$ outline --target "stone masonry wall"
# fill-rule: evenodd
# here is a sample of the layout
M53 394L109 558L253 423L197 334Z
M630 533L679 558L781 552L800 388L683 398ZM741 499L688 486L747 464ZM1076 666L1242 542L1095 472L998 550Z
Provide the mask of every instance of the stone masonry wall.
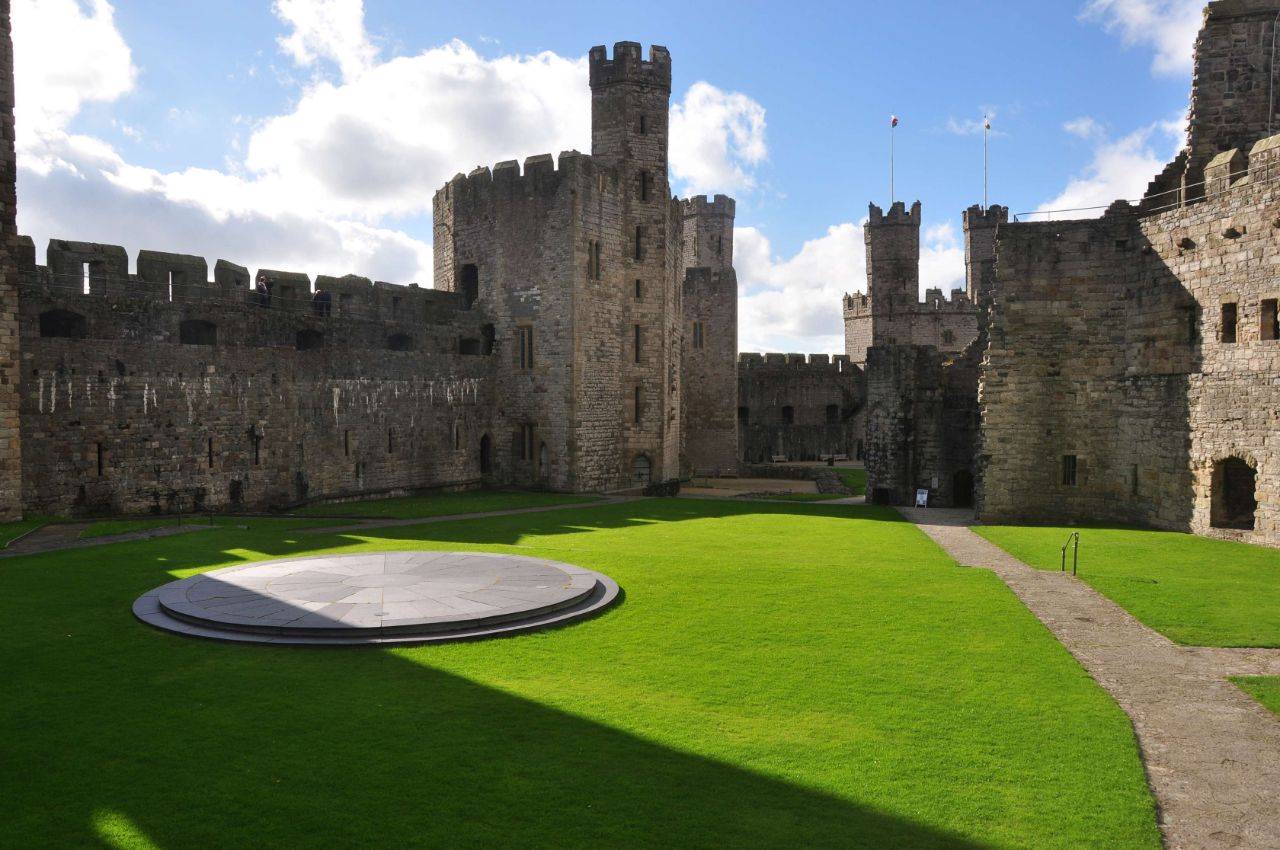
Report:
M841 356L769 353L740 355L738 369L738 405L739 449L744 463L763 463L780 456L792 461L813 461L830 454L844 454L851 459L857 457L864 429L864 406L866 387L862 370Z
M482 315L457 310L453 294L327 277L336 299L328 316L318 315L303 292L262 307L247 287L247 270L220 261L215 282L201 280L202 258L142 252L138 266L148 277L91 269L124 252L112 246L54 241L49 248L50 267L36 267L29 240L25 244L20 321L23 344L22 425L25 444L23 497L27 511L72 515L276 506L315 498L475 484L480 480L478 447L493 403L488 357L459 354L460 339L481 337ZM172 286L165 267L180 269L187 276ZM89 293L85 289L84 263L90 263Z
M0 7L0 521L14 520L21 517L22 459L19 413L20 367L18 320L17 269L15 255L18 250L16 224L16 172L14 102L13 49L11 36L10 3L4 2Z

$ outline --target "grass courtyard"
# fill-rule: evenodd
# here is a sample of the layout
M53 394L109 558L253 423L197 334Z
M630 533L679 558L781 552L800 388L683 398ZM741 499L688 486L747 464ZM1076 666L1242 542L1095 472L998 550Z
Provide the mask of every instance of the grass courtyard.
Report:
M1153 808L1127 717L991 572L959 568L915 528L884 509L661 499L327 536L299 530L297 519L255 520L198 534L4 560L0 608L9 626L1 653L11 696L0 704L4 727L0 759L14 778L0 805L11 846L205 847L558 846L766 846L1026 848L1159 848ZM128 610L134 597L175 577L250 560L312 553L421 548L507 552L563 560L610 574L626 591L624 603L596 619L563 629L504 640L396 650L304 650L190 641L137 624Z
M1182 644L1202 646L1280 647L1280 550L1180 533L1126 528L975 526L973 530L1028 564L1041 569L1059 570L1062 544L1073 530L1080 533L1079 577L1153 629Z
M549 506L578 504L595 501L596 497L588 495L490 490L473 490L453 493L443 493L395 498L309 505L293 512L301 516L358 517L410 519Z

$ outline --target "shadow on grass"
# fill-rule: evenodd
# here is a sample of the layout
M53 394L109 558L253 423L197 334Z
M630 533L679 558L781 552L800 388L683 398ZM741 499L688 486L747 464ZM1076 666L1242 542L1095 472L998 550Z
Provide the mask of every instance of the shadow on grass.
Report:
M868 848L980 848L984 845L738 766L683 752L425 665L431 655L362 650L308 651L185 640L143 627L127 615L134 596L167 580L169 570L220 564L247 555L227 546L228 529L183 541L181 563L156 551L173 552L174 541L136 543L8 562L1 610L13 636L0 651L15 696L0 707L5 729L27 729L0 742L0 762L22 781L13 783L0 805L13 846L127 845L143 836L162 848L256 847L512 846L822 846ZM707 515L707 505L686 512L674 503L638 503L591 511L590 520L608 528ZM237 535L245 550L279 557L315 550L326 542L266 524ZM433 538L485 544L512 540L516 528L503 523L470 522L463 527L432 525ZM584 527L575 519L541 516L522 532L546 534ZM761 506L724 505L721 515L763 512ZM103 834L103 823L129 826L117 840ZM787 506L766 506L763 513L788 513Z

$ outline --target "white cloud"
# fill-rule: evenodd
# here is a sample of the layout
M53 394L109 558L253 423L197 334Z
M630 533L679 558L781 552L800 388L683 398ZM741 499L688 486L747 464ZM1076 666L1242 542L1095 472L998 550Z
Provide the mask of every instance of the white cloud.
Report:
M1134 131L1117 140L1110 139L1104 129L1089 117L1069 122L1064 128L1068 133L1088 139L1094 146L1093 158L1080 175L1073 178L1058 196L1041 205L1040 211L1073 211L1058 217L1075 218L1099 216L1114 200L1123 199L1132 201L1142 197L1151 181L1185 142L1183 122L1176 120L1162 121Z
M991 106L980 106L981 117L958 119L954 117L949 117L946 124L947 131L955 135L968 136L982 135L986 129L987 123L991 123L991 135L996 136L1005 135L997 126L998 109Z
M273 11L277 17L293 29L289 35L277 39L278 46L300 66L309 68L322 59L328 59L338 65L344 80L353 80L374 65L378 52L369 39L364 26L363 0L274 0Z
M12 8L16 84L21 96L16 98L17 146L20 154L37 151L43 135L64 129L86 102L111 102L133 90L137 75L129 48L115 26L113 7L105 0L88 0L87 9L77 0L14 0Z
M232 141L224 167L162 171L129 161L107 141L72 132L70 124L86 101L111 102L132 90L138 73L106 0L16 0L18 103L36 105L20 116L20 227L42 246L50 238L86 239L124 245L133 255L140 247L222 257L247 265L289 268L313 274L354 272L396 281L432 282L430 244L405 232L426 233L432 194L456 173L503 160L569 149L590 149L590 101L587 60L546 53L485 59L460 41L383 61L366 33L359 0L276 0L272 10L291 29L278 43L292 61L306 68L330 61L342 72L337 81L317 72L300 90L288 114L235 122L247 130ZM732 191L753 184L753 167L765 159L764 110L749 97L696 84L678 106L680 147L671 151L672 168L700 191ZM154 119L186 124L204 117L175 109ZM136 139L135 127L116 124L122 134Z
M767 158L765 108L746 94L724 91L706 82L693 83L686 93L683 102L672 106L670 120L670 168L680 194L688 195L706 194L712 192L737 193L755 188L755 169Z
M843 223L828 227L825 235L806 241L798 253L786 259L775 256L768 237L756 227L734 228L735 263L742 295L739 304L739 346L741 351L775 351L809 353L844 353L842 306L843 294L866 291L866 269L863 223ZM937 286L949 296L951 289L964 286L964 250L953 223L947 222L927 228L922 235L921 258L921 292Z
M1201 25L1205 0L1089 0L1081 14L1082 20L1101 21L1108 32L1118 33L1126 45L1142 44L1155 49L1152 70L1158 74L1182 74L1191 70L1195 38Z

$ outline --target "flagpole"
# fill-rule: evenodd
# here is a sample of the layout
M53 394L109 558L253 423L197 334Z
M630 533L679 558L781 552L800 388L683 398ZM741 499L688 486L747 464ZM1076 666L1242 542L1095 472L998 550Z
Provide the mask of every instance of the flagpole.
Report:
M984 199L983 208L986 209L988 205L989 165L989 142L990 124L988 119L984 116Z
M896 117L891 120L891 164L890 174L891 180L891 206L896 201L895 186L895 177L894 173L895 165L895 149Z

